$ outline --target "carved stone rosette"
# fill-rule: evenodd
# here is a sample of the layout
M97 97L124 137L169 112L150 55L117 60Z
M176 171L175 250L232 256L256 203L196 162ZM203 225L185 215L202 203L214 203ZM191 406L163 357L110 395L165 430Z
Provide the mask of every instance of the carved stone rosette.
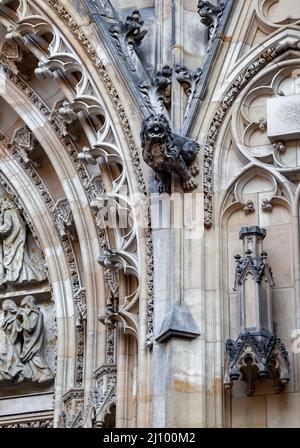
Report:
M244 257L236 255L236 274L235 285L238 295L240 314L239 320L241 331L236 341L229 338L226 342L226 362L224 383L225 389L230 389L234 381L241 379L247 383L247 395L252 395L255 390L255 383L264 379L273 380L275 392L280 392L290 379L288 354L284 345L273 331L272 312L271 289L274 285L271 267L267 263L267 253L263 251L262 242L266 235L266 230L255 226L242 228L240 232L240 238L244 243Z

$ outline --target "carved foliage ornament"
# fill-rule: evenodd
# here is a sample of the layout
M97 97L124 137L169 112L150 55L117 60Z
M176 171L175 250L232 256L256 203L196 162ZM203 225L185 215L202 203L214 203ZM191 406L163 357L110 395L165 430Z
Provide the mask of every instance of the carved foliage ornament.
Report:
M191 70L185 66L182 66L178 64L175 67L176 77L177 81L182 85L185 93L187 97L187 102L184 119L187 119L189 109L192 101L196 93L197 88L202 74L202 69L198 67L195 71Z
M166 109L164 108L169 109L171 102L171 91L172 75L173 71L170 66L166 65L160 70L153 74L151 81L147 83L142 83L139 85L139 89L145 97L148 108L155 112L162 112Z
M130 67L132 71L136 71L136 63L135 48L140 45L147 31L141 29L144 23L138 10L134 10L131 15L127 17L125 22L119 21L116 25L112 25L109 30L113 38L115 39L116 45L120 55L128 62Z
M201 19L201 23L208 27L209 39L212 39L215 35L217 31L220 22L222 18L225 5L224 1L218 5L214 5L209 1L203 1L199 0L198 3L198 12Z

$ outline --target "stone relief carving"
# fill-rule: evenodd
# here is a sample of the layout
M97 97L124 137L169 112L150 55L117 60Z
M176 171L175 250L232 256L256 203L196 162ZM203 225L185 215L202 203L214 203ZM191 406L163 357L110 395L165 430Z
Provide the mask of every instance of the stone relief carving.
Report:
M217 31L220 22L222 18L225 5L224 1L218 4L220 5L214 5L208 1L198 1L198 12L201 19L201 23L208 27L209 37L210 41L214 37Z
M192 140L182 136L173 133L166 117L162 114L152 115L144 120L142 124L141 135L141 141L143 152L143 157L146 163L154 170L159 182L159 193L170 193L171 185L171 173L176 172L182 180L184 191L193 191L198 185L194 178L199 172L199 167L196 159L200 148L198 144Z
M29 128L26 126L15 130L13 138L12 143L7 146L12 147L19 153L19 157L23 160L24 164L27 166L31 164L36 167L38 166L38 163L32 160L31 156L37 143L37 142Z
M173 70L168 64L160 70L153 74L150 82L146 83L140 83L139 88L142 93L145 97L147 106L155 113L163 112L170 109L171 101L171 93L172 76Z
M240 313L239 318L239 326L242 330L237 340L227 339L226 344L226 360L224 384L226 388L230 389L234 381L241 379L247 383L247 395L252 395L255 390L255 382L265 379L273 379L275 391L279 393L290 378L288 354L284 345L274 332L272 316L272 304L271 289L274 285L272 270L267 261L267 254L263 249L263 240L266 235L266 230L257 226L241 228L240 237L243 241L244 256L236 255L236 267L235 286L238 296Z
M69 236L73 240L77 239L73 216L70 205L67 199L62 199L57 201L53 209L53 217L55 225L60 236L62 240L66 240Z
M230 213L238 209L242 209L246 216L255 212L259 213L259 209L269 213L273 211L273 205L279 205L288 210L291 208L291 191L287 184L282 182L281 179L275 176L271 172L261 168L250 166L248 170L247 168L242 175L241 173L228 192L224 205L224 213ZM259 178L264 184L265 191L263 193L262 191L259 199L249 191Z
M140 45L147 31L141 29L144 23L138 10L134 10L131 15L127 17L125 22L120 21L115 25L110 26L110 32L115 41L120 55L129 63L131 70L136 71L136 61L135 48Z
M46 187L32 164L27 165L20 156L19 151L15 150L13 145L13 154L22 165L36 186L48 209L53 215L54 222L56 223L58 232L61 238L63 248L69 267L74 296L75 305L77 305L76 300L82 291L80 288L81 283L77 265L71 241L73 225L73 218L68 201L66 205L66 210L64 210L64 204L65 200L60 200L55 204ZM76 370L75 374L76 380L76 384L81 384L83 376L83 367L85 348L85 341L84 326L80 325L76 327L77 332L76 349ZM12 192L7 182L3 182L0 177L2 183L9 192L16 202L18 197ZM85 181L84 170L79 169L79 174L83 181ZM43 112L48 116L48 110L44 108L42 103L38 102ZM34 229L29 219L25 219L34 235ZM2 139L2 143L8 146L8 142ZM64 146L68 147L66 141ZM23 214L26 212L22 209ZM56 127L56 132L59 130ZM60 210L62 206L63 210ZM20 207L19 201L18 206Z
M44 339L44 317L34 297L32 296L26 296L22 300L19 308L12 299L5 299L2 304L2 312L3 316L0 327L5 337L0 347L1 351L0 356L0 382L18 382L29 381L41 383L49 381L53 379L53 375L43 355Z
M124 108L119 98L116 90L103 63L99 58L95 50L90 43L80 27L76 23L66 9L56 0L49 0L50 4L59 14L62 19L68 26L85 50L96 68L112 100L116 106L125 134L126 139L133 158L134 168L137 174L138 184L142 192L146 193L146 188L139 160L139 155L129 124ZM17 24L15 32L21 37L23 44L39 58L43 61L45 59L40 50L33 42L29 42L26 37L30 30L34 34L38 36L42 27L55 35L55 39L57 39L57 46L53 47L49 46L49 60L45 66L48 70L53 71L57 69L56 62L59 61L61 73L67 78L69 73L69 67L73 67L72 64L77 62L76 58L73 58L72 51L63 41L62 36L57 34L55 30L47 23L41 23L37 26L35 21L27 18L28 26L24 27L22 23ZM87 73L82 72L83 76L82 81L76 86L77 98L81 98L79 103L85 108L85 102L87 97L95 106L99 107L96 93L94 96L93 88L88 80ZM51 122L60 136L72 158L85 188L89 181L89 177L81 163L77 158L76 149L70 146L70 142L61 135L62 133L54 119ZM20 79L7 72L7 74L11 81L18 85L29 96L32 101L43 113L46 117L50 117L50 113L39 97L33 92L31 88ZM153 274L151 270L152 263L149 263L149 277L147 281L149 285L149 295L148 299L149 307L149 318L152 319L153 289ZM152 258L151 243L150 217L147 214L147 230L146 234L148 253ZM57 52L61 45L65 46L68 53L68 58L61 59ZM103 131L96 137L104 140L110 131L110 127L106 126ZM19 18L25 17L29 10L25 8ZM77 63L78 70L82 71L82 67ZM35 13L30 10L31 16Z
M71 137L75 142L78 140L78 136L74 130L74 124L78 119L77 115L70 106L70 101L66 100L61 100L55 103L52 109L49 119L54 121L59 128L61 133L64 138Z
M94 372L95 384L92 394L93 410L93 414L91 417L92 425L98 427L105 427L105 418L108 412L110 414L111 407L116 404L116 397L117 375L117 366L114 364L107 364L102 366Z
M240 111L238 115L238 119L233 121L232 126L237 148L240 153L249 160L256 159L273 167L278 171L283 173L289 175L288 171L297 165L296 158L291 156L296 150L296 141L300 135L299 105L300 95L294 93L297 89L298 83L297 70L300 70L299 65L292 66L288 64L285 68L283 62L280 69L274 69L264 81L264 85L259 84L259 82L246 92L241 102ZM254 107L254 104L260 102L259 108Z
M0 423L0 428L16 429L19 428L21 429L26 428L53 428L53 419L48 418L50 419L41 419L35 420L25 421L10 423L3 423L5 424Z
M45 267L41 263L38 266L31 257L26 244L27 240L27 233L25 224L17 208L10 199L0 200L0 285L3 287L8 284L18 284L26 282L38 282L46 279Z

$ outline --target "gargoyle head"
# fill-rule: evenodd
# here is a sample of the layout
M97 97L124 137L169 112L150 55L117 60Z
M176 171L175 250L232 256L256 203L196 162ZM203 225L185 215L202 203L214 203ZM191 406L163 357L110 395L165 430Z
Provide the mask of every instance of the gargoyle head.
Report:
M142 146L145 147L147 142L156 143L162 143L166 141L171 134L171 129L168 120L164 114L158 114L156 115L152 115L145 119L142 124L141 135Z

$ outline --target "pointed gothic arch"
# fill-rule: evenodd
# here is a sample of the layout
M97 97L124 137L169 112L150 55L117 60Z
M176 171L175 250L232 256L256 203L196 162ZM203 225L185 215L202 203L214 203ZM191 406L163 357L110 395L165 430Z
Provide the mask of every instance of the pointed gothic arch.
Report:
M147 209L142 203L141 216L135 216L134 201L146 200L146 190L137 150L127 117L116 90L102 62L75 21L59 2L50 2L52 9L44 2L21 0L7 3L0 8L0 20L3 38L1 66L2 104L13 118L2 131L6 144L3 148L3 174L7 180L7 186L20 200L42 246L49 269L49 279L53 292L58 330L57 337L57 364L55 390L54 425L79 426L90 424L86 419L92 405L103 418L101 393L106 395L105 384L112 368L118 401L117 418L119 425L137 425L137 405L134 396L131 403L121 407L135 384L143 385L146 394L149 385L141 373L136 375L138 365L146 365L146 340L151 347L152 332L151 251L151 235ZM27 145L13 137L12 120L26 128L33 143ZM117 226L110 229L106 222L106 213L112 213L112 208ZM126 221L125 226L118 227L123 213ZM101 367L101 377L96 380L95 373ZM28 192L19 183L23 181L28 185ZM145 417L140 408L139 418L142 422Z

